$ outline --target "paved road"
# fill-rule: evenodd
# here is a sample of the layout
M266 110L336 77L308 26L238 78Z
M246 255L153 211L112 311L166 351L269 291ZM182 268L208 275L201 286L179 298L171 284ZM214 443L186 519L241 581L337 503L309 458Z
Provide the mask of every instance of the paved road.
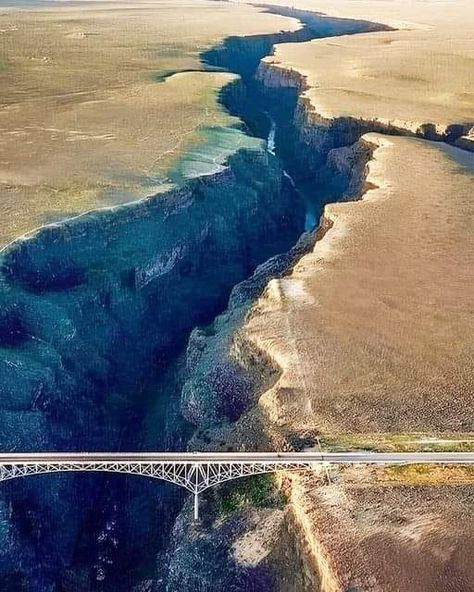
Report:
M251 452L199 453L168 453L164 452L148 453L123 453L0 453L0 466L16 464L43 463L126 462L143 463L164 462L190 464L197 463L281 463L317 463L322 462L335 464L356 463L394 464L409 463L474 464L474 452L420 452L398 453L352 452L340 453L290 452L277 453L273 452L255 453Z

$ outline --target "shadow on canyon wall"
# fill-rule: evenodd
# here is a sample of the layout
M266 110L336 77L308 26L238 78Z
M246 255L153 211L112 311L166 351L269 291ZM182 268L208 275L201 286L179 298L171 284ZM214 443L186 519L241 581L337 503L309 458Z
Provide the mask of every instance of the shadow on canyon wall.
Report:
M212 375L203 370L202 357L196 357L192 377L187 371L204 332L214 330L209 323L225 308L232 291L231 310L238 310L234 323L239 324L246 309L271 277L284 273L315 239L311 233L300 236L316 224L323 204L346 194L353 175L352 168L325 167L326 156L335 143L318 144L299 115L299 82L269 88L258 74L260 59L271 52L274 44L384 28L370 23L326 18L309 12L269 7L271 12L299 18L304 25L299 31L228 39L220 46L203 53L203 63L240 74L241 78L221 91L222 104L243 121L249 134L265 139L274 125L275 145L270 151L263 140L259 149L239 151L229 158L224 171L190 181L167 193L128 205L94 212L44 228L11 244L1 255L0 288L0 449L5 450L96 450L183 449L195 428L180 413L181 386L186 382L182 405L187 419L198 425L234 420L242 413L254 387L251 379L236 369L215 367ZM0 553L0 586L3 590L40 592L178 590L181 579L167 579L168 547L171 530L183 502L183 494L166 485L122 476L80 475L51 475L3 484L0 493L0 526L3 544ZM254 584L272 577L250 570L245 576L245 590ZM194 332L188 349L188 338L196 326L209 326ZM225 394L219 384L220 376L226 376ZM197 569L192 555L187 568Z

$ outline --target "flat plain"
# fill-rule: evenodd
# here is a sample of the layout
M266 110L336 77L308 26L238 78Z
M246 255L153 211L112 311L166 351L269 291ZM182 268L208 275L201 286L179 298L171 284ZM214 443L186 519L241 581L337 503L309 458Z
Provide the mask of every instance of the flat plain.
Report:
M250 339L274 358L283 372L276 386L262 396L261 405L273 421L296 432L337 438L337 434L389 433L397 434L418 433L435 436L473 431L472 416L474 378L470 363L473 345L472 292L474 264L472 246L472 171L456 161L465 154L458 148L441 149L439 145L416 139L367 134L362 140L375 146L374 158L370 161L367 182L371 188L360 201L327 205L324 216L333 224L311 253L301 259L287 278L271 280L248 322L246 330Z
M235 444L287 446L310 441L327 449L416 450L471 450L474 442L472 354L474 350L473 300L474 268L472 195L474 164L473 152L417 139L369 133L361 140L374 149L360 201L329 204L324 210L327 232L285 278L271 280L249 315L243 332L252 349L278 369L276 382L259 397L258 405L241 419L234 430ZM472 471L462 468L415 467L340 469L328 477L288 474L282 479L300 539L320 577L314 584L327 591L355 590L466 591L472 589ZM474 122L474 92L472 40L473 6L465 2L345 1L311 3L303 0L295 5L343 17L362 18L387 24L399 30L281 45L265 61L278 69L295 70L306 77L305 100L316 126L349 119L393 128L411 134L426 123L442 134L451 125L461 124L466 133L458 144L472 151L472 126Z
M0 8L0 83L2 90L0 115L0 246L43 224L96 208L129 201L155 193L167 185L167 171L185 151L199 144L207 128L235 125L237 121L225 114L217 102L217 91L229 81L229 75L216 72L203 73L199 53L231 34L267 33L298 26L295 21L264 13L254 8L222 3L154 0L142 1L48 3L16 9ZM176 76L172 72L187 72Z
M264 59L269 63L296 70L306 76L309 88L305 94L320 117L329 118L349 116L353 118L379 122L413 131L423 124L432 124L441 131L451 124L474 124L474 57L472 51L472 30L474 26L474 12L471 2L464 0L456 2L425 2L421 0L389 2L385 0L349 2L345 0L314 2L306 0L298 0L296 6L346 18L361 18L382 23L395 29L390 31L315 40L307 43L279 45L274 55Z

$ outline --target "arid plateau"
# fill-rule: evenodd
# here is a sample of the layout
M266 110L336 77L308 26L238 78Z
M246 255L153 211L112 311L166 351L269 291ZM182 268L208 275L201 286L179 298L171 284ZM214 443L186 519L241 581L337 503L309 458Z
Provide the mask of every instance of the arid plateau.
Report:
M0 3L0 452L335 452L474 452L474 41L474 6L470 0L316 0L225 2L208 0L30 1ZM199 517L186 493L163 481L114 474L46 474L0 483L0 590L17 592L469 592L474 589L474 472L470 464L321 465L316 467L241 478L203 491Z

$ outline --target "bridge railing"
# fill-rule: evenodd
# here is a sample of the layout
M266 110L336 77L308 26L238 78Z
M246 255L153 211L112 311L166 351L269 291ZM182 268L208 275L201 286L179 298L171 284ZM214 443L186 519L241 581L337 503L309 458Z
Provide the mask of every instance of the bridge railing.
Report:
M272 452L258 453L184 453L0 453L0 482L32 475L63 472L108 472L138 475L163 480L185 488L194 495L194 517L198 518L198 498L200 493L226 481L258 474L281 471L308 470L317 470L329 464L400 464L413 463L474 464L474 453L437 452L403 453L384 453L362 452L332 453L295 452L285 453Z

